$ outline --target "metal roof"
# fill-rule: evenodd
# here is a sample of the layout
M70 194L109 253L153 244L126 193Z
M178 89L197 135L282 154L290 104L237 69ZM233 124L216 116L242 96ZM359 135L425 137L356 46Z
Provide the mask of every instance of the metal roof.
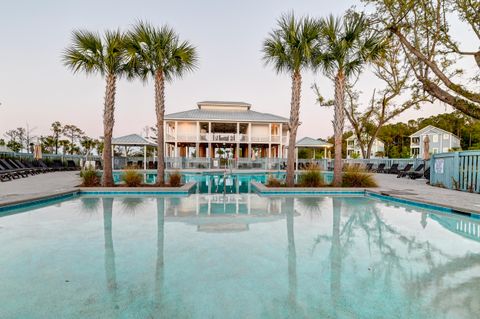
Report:
M454 137L460 140L460 138L456 135L450 132L437 127L432 125L427 125L427 126L410 135L410 137L415 137L419 136L424 133L430 130L435 130L452 135Z
M131 134L129 135L123 136L115 138L112 139L112 145L116 145L135 146L156 146L156 143L145 138L137 134Z
M286 118L268 113L262 113L250 110L234 111L223 110L205 109L196 109L164 115L166 120L193 120L216 121L261 122L288 123L288 119Z
M296 147L317 148L332 147L333 145L327 142L309 137L305 137L296 142Z

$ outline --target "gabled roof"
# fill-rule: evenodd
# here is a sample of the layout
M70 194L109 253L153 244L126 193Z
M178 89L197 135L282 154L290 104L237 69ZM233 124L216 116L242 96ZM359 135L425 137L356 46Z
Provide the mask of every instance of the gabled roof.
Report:
M115 138L112 139L112 145L116 145L135 146L156 146L156 143L147 139L143 137L138 134L132 134L128 135Z
M332 147L333 145L327 142L309 137L305 137L296 142L296 147L317 148Z
M430 130L435 129L444 133L446 133L454 136L455 138L460 139L459 137L454 134L450 132L434 126L433 125L429 125L419 130L411 135L409 136L411 137L415 137L420 135Z
M352 135L346 139L347 141L356 140L357 140L357 138L355 134ZM375 138L375 141L379 142L383 144L384 144L384 142L378 138ZM369 138L371 137L369 136L368 136Z
M195 109L187 111L172 113L164 116L166 120L187 120L222 121L256 122L263 122L288 123L288 119L286 118L268 113L262 113L250 110L234 111L208 109Z

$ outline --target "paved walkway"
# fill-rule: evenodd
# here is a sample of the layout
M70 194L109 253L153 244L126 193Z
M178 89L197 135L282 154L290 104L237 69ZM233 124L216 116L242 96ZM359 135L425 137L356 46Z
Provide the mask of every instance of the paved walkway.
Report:
M74 190L81 182L78 171L68 171L66 172L54 172L36 175L7 182L0 182L0 205L7 203L20 201L34 198L52 195Z
M408 178L397 178L396 175L382 174L375 174L375 177L380 187L376 190L396 197L430 203L438 205L447 206L461 211L474 212L480 213L480 194L458 191L427 185L425 179L412 180Z

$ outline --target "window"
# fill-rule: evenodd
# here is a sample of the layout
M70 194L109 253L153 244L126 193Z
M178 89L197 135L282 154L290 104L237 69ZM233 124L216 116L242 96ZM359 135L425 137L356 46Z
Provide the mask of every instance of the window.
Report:
M449 138L449 134L445 133L443 135L443 139L446 140L450 139Z
M438 148L432 148L432 153L434 154L438 153Z
M449 152L449 148L448 147L444 147L443 150L444 153Z
M438 135L436 134L434 134L432 140L435 144L436 143L438 142Z

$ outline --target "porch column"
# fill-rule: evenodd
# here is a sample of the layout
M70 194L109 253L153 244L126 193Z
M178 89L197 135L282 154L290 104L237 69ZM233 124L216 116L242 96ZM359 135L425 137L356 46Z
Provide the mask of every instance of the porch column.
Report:
M283 158L283 125L284 124L280 123L280 138L279 151L277 151L277 157L279 158Z
M147 147L148 146L144 145L144 168L142 169L146 170L147 168Z
M208 122L208 132L207 136L208 144L208 150L207 157L210 158L212 157L211 154L212 149L211 151L212 146L211 141L211 122Z
M114 152L114 145L112 144L111 148L111 152L112 156L111 154L112 169L113 170L115 169L114 164L114 155L115 157Z
M237 126L236 143L237 141L236 146L236 158L237 160L240 156L239 157L240 142L240 123L237 122Z
M295 169L298 170L298 148L295 148Z

